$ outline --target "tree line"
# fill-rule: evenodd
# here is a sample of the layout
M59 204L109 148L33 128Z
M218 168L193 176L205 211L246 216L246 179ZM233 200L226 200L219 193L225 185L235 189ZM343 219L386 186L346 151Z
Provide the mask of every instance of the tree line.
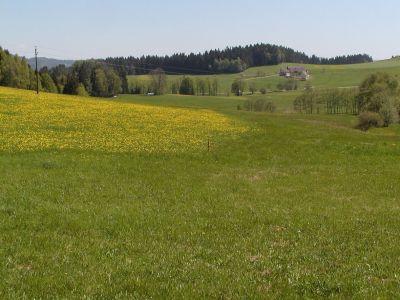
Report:
M211 96L217 96L220 91L220 84L218 79L206 77L202 78L192 78L184 75L180 78L169 81L167 80L167 76L164 70L160 68L158 68L150 72L149 81L137 80L131 80L129 84L129 93L136 94L148 94L161 95L167 93L173 94Z
M124 66L129 75L136 75L147 74L157 68L161 68L168 73L193 74L193 75L227 73L238 73L248 68L253 67L269 65L276 65L283 62L292 63L319 64L327 65L336 64L354 64L358 63L373 62L372 57L366 54L360 54L344 56L339 56L332 58L323 58L315 56L309 56L302 52L296 51L290 48L263 43L261 44L233 47L228 47L223 50L212 50L196 54L192 53L188 54L181 53L163 56L152 55L137 57L110 57L104 60L104 62L115 65Z
M51 69L43 68L39 71L41 85L43 90L48 92L59 93L74 95L104 97L111 97L120 93L124 93L128 92L128 86L125 72L118 72L121 70L109 66L95 60L76 61L72 66L68 68L64 65L60 65Z
M314 90L308 87L305 92L294 100L294 110L301 113L312 114L350 114L355 115L359 113L360 109L357 102L357 89L337 89L337 88L318 90Z
M128 87L125 69L122 67L109 66L101 62L94 60L76 61L73 66L68 68L62 65L49 69L44 67L38 71L38 76L39 90L47 92L89 96L108 97L116 95L122 92L128 92ZM17 55L14 55L0 47L0 85L17 88L34 90L37 88L36 73L29 65L26 59Z
M61 82L57 81L58 76L55 75L56 68L51 69L50 72L58 85L62 86L64 83L63 92L65 94L87 95L99 97L109 97L114 96L120 93L126 93L128 89L126 74L123 70L110 66L104 64L95 60L86 60L84 61L78 61L73 64L73 66L67 69L67 73L61 78ZM60 75L62 74L62 70L59 67Z
M3 50L0 46L0 86L6 86L24 89L36 89L36 83L35 74L28 64L25 58L10 54L7 50Z

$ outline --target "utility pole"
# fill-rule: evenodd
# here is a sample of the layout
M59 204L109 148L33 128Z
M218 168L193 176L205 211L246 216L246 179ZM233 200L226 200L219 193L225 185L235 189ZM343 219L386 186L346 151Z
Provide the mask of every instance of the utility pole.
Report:
M35 58L36 66L35 71L36 75L37 87L37 94L39 94L39 79L38 64L38 53L36 45L35 47Z

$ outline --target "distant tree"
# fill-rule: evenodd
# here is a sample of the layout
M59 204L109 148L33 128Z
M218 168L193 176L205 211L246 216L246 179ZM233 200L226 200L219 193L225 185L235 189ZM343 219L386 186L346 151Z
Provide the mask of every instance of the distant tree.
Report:
M209 78L207 77L205 80L206 89L209 96L213 95L212 94L212 84Z
M206 92L206 81L201 78L197 78L196 81L197 94L204 96Z
M386 127L390 125L391 124L399 123L399 119L400 105L399 98L394 96L389 93L383 93L376 96L377 98L381 97L381 100L380 100L382 104L379 110L379 113L382 117L384 121L384 126Z
M115 71L111 69L107 69L106 72L106 78L108 85L108 96L114 96L122 92L122 83L120 78Z
M81 96L88 97L89 95L89 94L86 90L83 84L81 82L76 89L75 94Z
M131 80L129 84L129 88L128 92L132 94L138 94L136 95L143 94L147 91L147 88L143 81L135 79L133 80Z
M365 131L369 130L370 128L383 127L384 125L384 121L381 115L377 113L373 112L365 111L359 115L358 123L355 126L355 128L360 130Z
M105 62L112 65L118 65L118 75L123 78L122 71L129 75L132 74L147 74L149 66L163 68L168 72L182 72L186 74L199 75L211 72L216 74L219 73L238 73L250 67L269 65L275 65L282 62L299 63L328 64L346 64L371 62L372 58L368 55L362 54L353 55L330 58L322 58L314 56L308 56L301 52L285 47L268 44L255 44L242 47L228 47L222 50L212 50L197 54L185 54L179 53L163 57L157 56L143 56L139 58L133 57L122 58L120 57L106 59ZM261 71L258 76L262 75Z
M249 111L262 112L271 112L271 113L276 111L276 107L274 103L266 100L264 99L259 99L255 100L249 100L245 101L243 106L245 110Z
M317 113L338 114L358 114L356 97L358 92L356 89L332 89L320 90L306 89L303 94L297 97L294 101L294 110L298 112L306 113L311 114Z
M192 79L188 77L184 77L181 82L180 89L179 88L179 93L182 95L194 95L195 93L193 81Z
M70 73L68 76L67 81L63 89L63 93L65 94L76 95L76 92L79 85L79 80L76 74L74 73Z
M58 89L53 80L47 71L41 74L40 75L41 85L43 90L47 92L54 93L58 93Z
M295 79L291 79L287 80L285 78L285 80L277 84L277 89L283 91L288 91L297 90L298 86L298 84L296 80Z
M212 94L213 96L217 96L219 91L219 82L217 78L214 78L212 82Z
M239 78L241 79L236 79L232 84L231 88L231 92L238 96L242 95L242 93L246 91L247 86L246 82L243 79Z
M386 73L377 73L369 76L361 83L360 89L360 93L358 97L358 102L360 111L368 111L379 112L386 98L391 97L398 97L400 94L400 89L398 79Z
M238 73L244 71L247 67L246 63L239 57L235 58L237 59L227 59L229 58L221 59L216 59L214 62L214 69L219 72L224 73Z
M158 95L160 95L164 94L167 86L167 82L166 75L163 69L159 68L156 69L150 72L151 80L151 87L154 93Z
M252 95L256 92L257 92L257 90L256 83L254 81L251 81L250 85L249 83L249 91L250 91Z
M96 96L100 97L104 97L108 96L108 87L107 78L105 73L103 69L99 68L98 68L94 70L93 83L93 95Z
M64 86L66 85L69 73L69 69L64 65L59 65L49 70L49 73L53 80L53 81L57 87L57 89L59 93L63 93Z
M79 83L82 83L84 86L86 91L90 94L94 94L93 89L93 71L97 68L105 69L104 68L104 67L100 65L94 60L88 60L84 61L79 61L74 64L72 68L75 73L77 74Z
M128 87L124 88L124 83L127 79L121 77L116 69L112 66L105 65L105 63L94 60L89 60L85 61L77 61L70 69L65 69L65 66L59 66L50 71L52 78L55 78L59 86L58 89L62 89L65 94L76 94L81 83L86 91L90 96L105 97L113 96L122 92L130 92ZM65 85L63 85L66 75L67 77ZM79 90L82 91L81 87Z
M31 89L36 88L36 84L35 75L25 59L18 56L10 54L7 50L3 50L0 46L0 85L18 88L25 89Z
M174 94L178 94L179 92L180 87L181 83L180 80L176 80L172 82L171 85L171 93Z

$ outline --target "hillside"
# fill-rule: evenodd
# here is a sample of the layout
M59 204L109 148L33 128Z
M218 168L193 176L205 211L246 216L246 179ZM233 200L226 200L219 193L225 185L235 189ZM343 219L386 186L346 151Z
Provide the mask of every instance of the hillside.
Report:
M237 73L248 68L253 67L275 65L282 62L303 63L325 65L350 64L372 62L372 56L365 54L359 54L338 56L331 58L318 57L314 55L310 56L302 52L286 47L277 45L260 43L242 46L228 47L224 49L216 49L207 51L200 53L175 53L171 55L162 56L154 55L149 55L138 57L110 57L104 60L107 64L124 66L129 75L138 74L136 75L147 74L153 69L161 68L172 74L177 72L189 75L192 74L200 75L205 74Z
M125 96L109 100L41 93L38 97L34 92L0 87L0 278L0 298L10 299L23 298L166 298L261 298L392 298L399 294L400 238L399 179L400 125L366 133L353 129L354 116L251 113L235 109L246 97ZM354 66L358 73L363 68Z
M220 92L225 93L230 92L231 85L235 79L242 78L248 82L255 82L258 89L262 88L275 89L277 84L287 79L277 76L280 69L295 65L303 66L311 72L311 79L307 82L317 88L326 88L347 87L358 86L363 79L370 74L376 72L385 72L396 75L400 75L400 58L393 59L369 63L346 65L318 65L296 64L284 63L280 65L250 68L243 72L238 74L211 75L195 76L184 75L194 79L198 78L211 80L217 78L220 83ZM150 79L149 75L141 75L137 76L128 76L129 82L133 85L137 83L148 84ZM168 79L169 85L183 77L183 75L168 75ZM306 82L299 82L300 89L305 86Z
M245 127L235 123L225 116L209 110L194 110L182 108L166 108L144 105L102 101L101 99L42 93L37 96L34 92L7 88L0 88L1 107L0 121L2 125L0 151L12 152L19 151L68 150L86 150L112 152L161 152L186 152L195 150L204 146L209 136L220 137L245 131Z

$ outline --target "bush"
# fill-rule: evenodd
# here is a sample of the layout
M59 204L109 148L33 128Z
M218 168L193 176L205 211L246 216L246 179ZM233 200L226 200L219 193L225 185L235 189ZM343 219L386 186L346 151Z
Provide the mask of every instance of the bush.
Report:
M289 79L282 82L281 82L277 85L277 89L281 91L289 91L296 90L298 89L298 85L296 80L292 79Z
M265 105L264 109L265 107L265 111L270 112L272 113L276 111L276 105L274 103L270 102L269 102Z
M365 111L366 112L362 112L359 116L359 119L357 125L355 126L356 128L361 130L366 131L371 128L376 128L385 126L384 125L384 121L381 115L377 113L373 112Z
M180 88L179 90L179 94L184 95L194 95L195 93L193 80L192 79L188 77L184 77L181 82Z
M265 99L260 99L256 100L247 100L244 104L244 109L248 111L263 112L275 112L276 108L275 104L271 102L267 102Z
M235 94L237 96L242 96L243 92L247 89L247 85L246 81L245 81L241 79L237 79L232 83L231 88L231 92Z
M377 73L369 76L363 81L360 87L360 92L357 98L360 111L368 111L379 112L382 107L386 101L390 100L392 97L397 98L400 96L400 85L396 77L386 73Z
M89 94L86 90L83 84L81 82L76 89L76 95L87 97L89 96Z
M391 97L387 97L380 107L379 113L382 117L384 121L384 126L387 127L391 124L398 123L399 121L399 113L397 101L395 98Z
M261 88L260 90L261 94L265 95L267 92L266 88Z

